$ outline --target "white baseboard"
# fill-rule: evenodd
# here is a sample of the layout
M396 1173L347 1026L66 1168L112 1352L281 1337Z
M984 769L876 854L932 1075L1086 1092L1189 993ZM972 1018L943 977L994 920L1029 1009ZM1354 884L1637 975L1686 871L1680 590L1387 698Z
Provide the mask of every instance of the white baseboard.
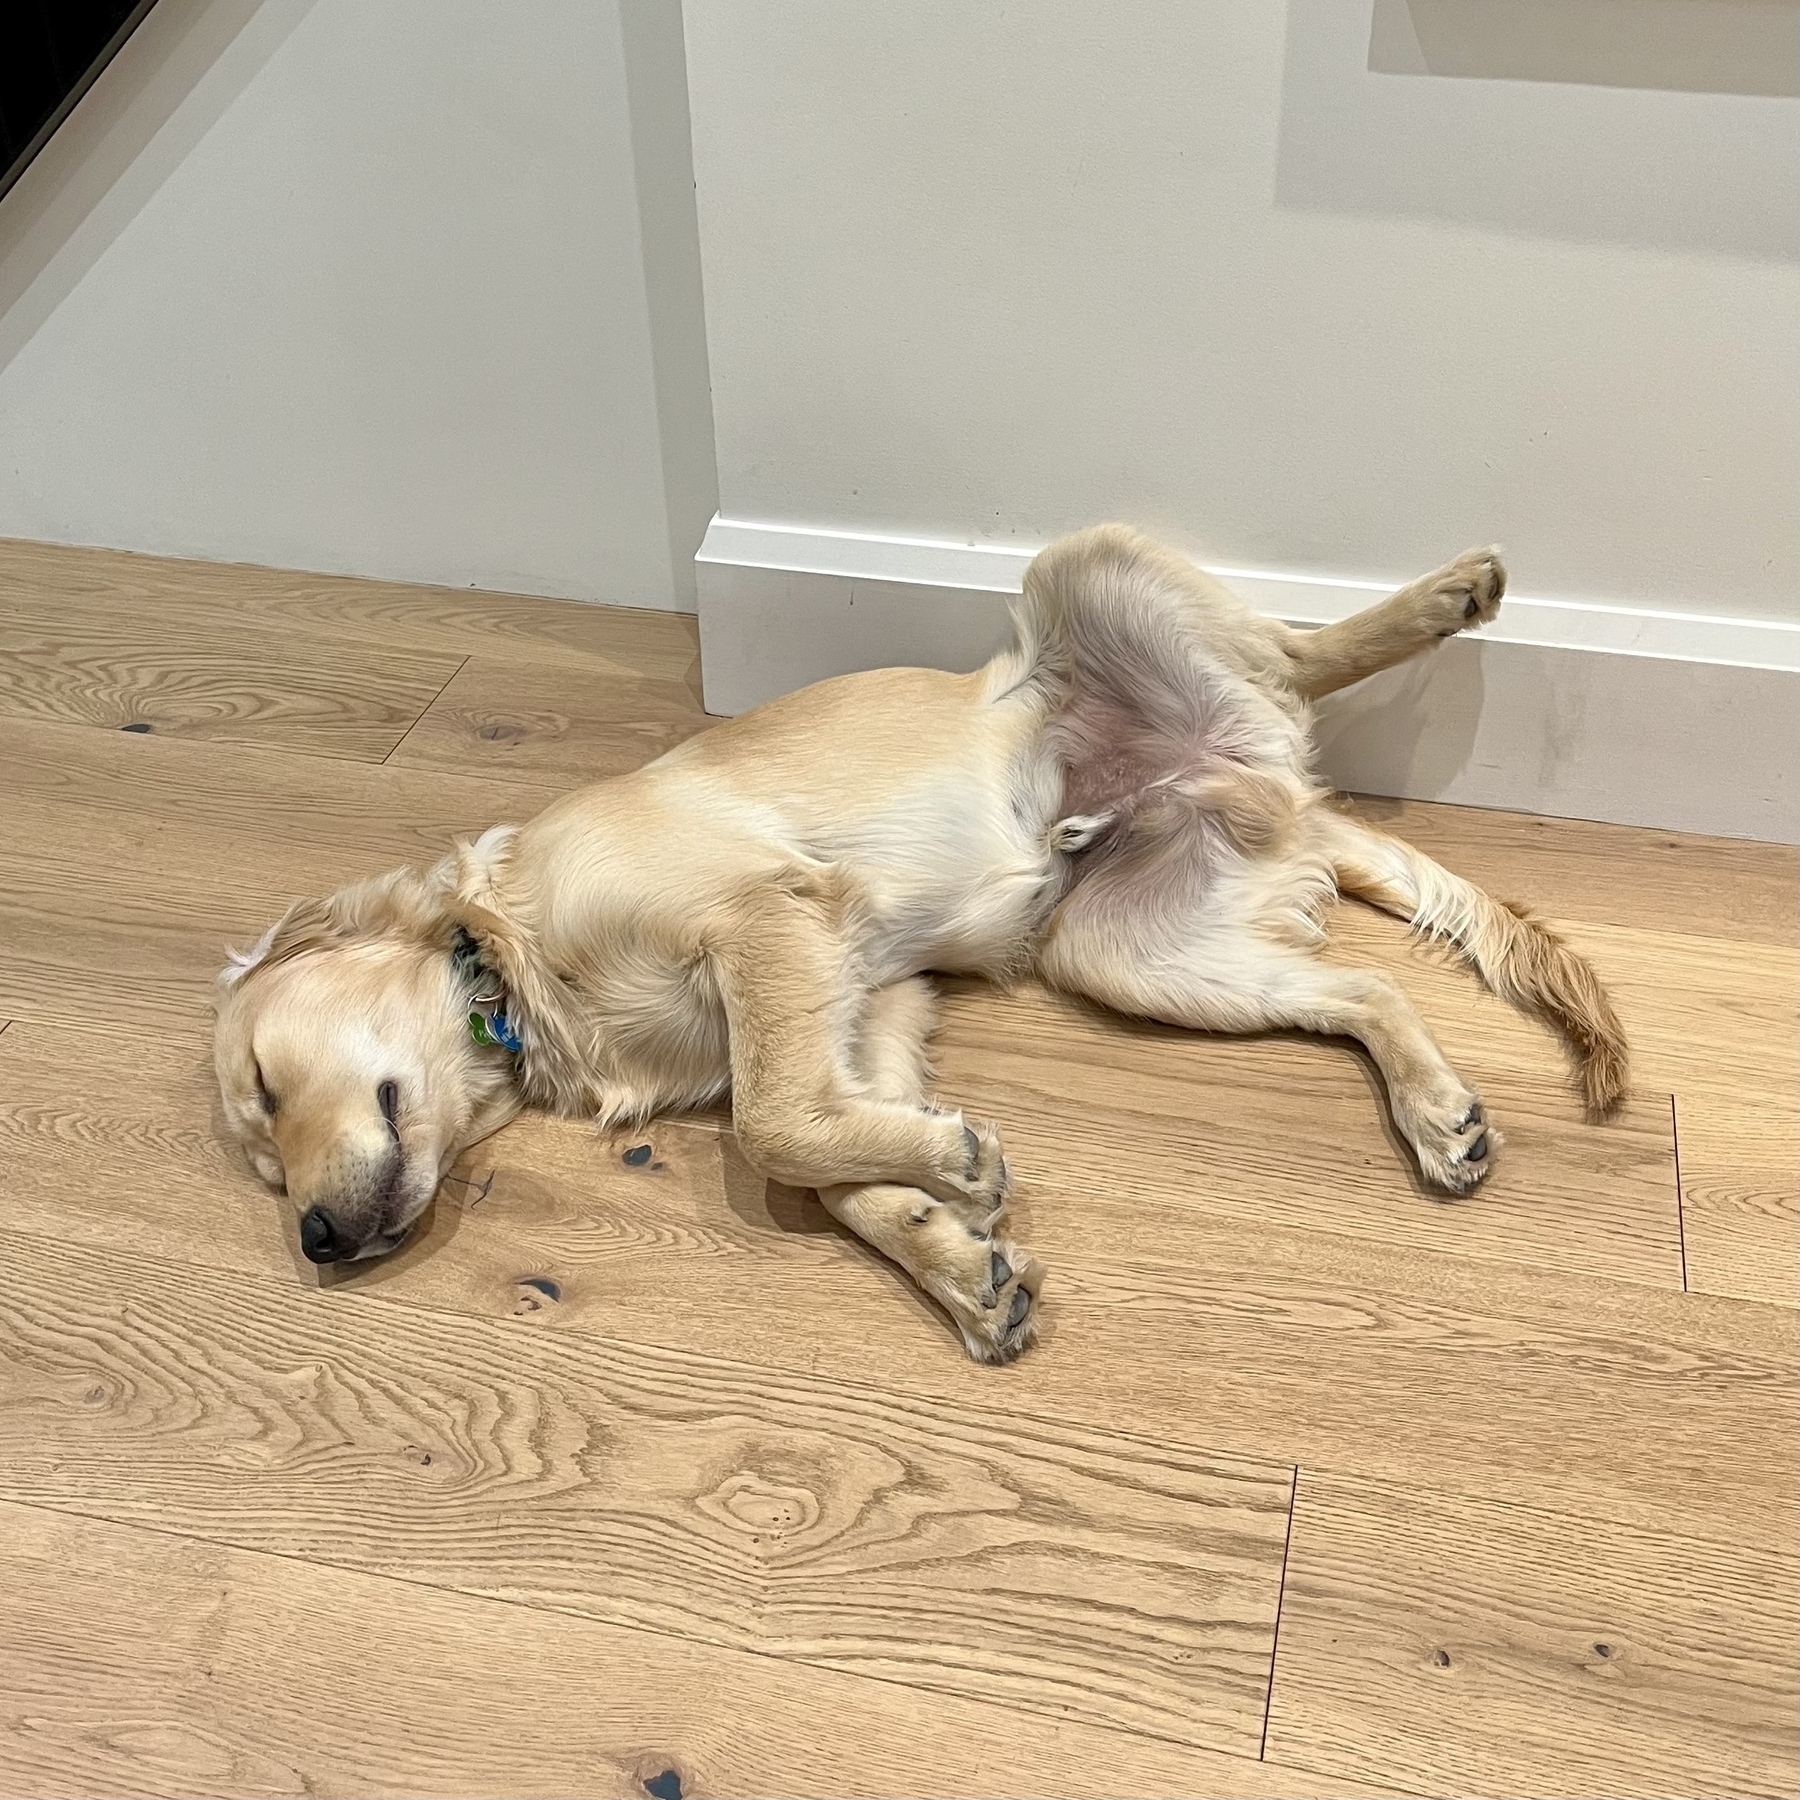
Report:
M1800 626L1509 595L1494 626L1324 702L1316 730L1324 775L1345 790L1788 843L1800 841ZM696 560L705 699L709 712L734 715L809 682L853 670L897 664L973 669L1005 639L1007 597L1016 593L1033 550L810 530L714 518ZM1262 610L1296 624L1322 624L1350 615L1389 590L1379 583L1214 567L1213 571Z

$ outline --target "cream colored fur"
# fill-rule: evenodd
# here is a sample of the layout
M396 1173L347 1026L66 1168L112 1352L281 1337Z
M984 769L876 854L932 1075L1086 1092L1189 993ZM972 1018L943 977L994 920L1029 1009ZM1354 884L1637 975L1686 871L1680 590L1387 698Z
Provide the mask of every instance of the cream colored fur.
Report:
M743 1150L770 1178L818 1189L826 1207L941 1302L977 1359L1006 1361L1033 1341L1042 1268L997 1232L1009 1181L997 1131L929 1103L930 971L1006 977L1034 966L1051 983L1135 1014L1214 1031L1295 1027L1360 1039L1383 1071L1396 1124L1431 1184L1465 1193L1489 1170L1501 1138L1392 982L1318 959L1320 909L1341 887L1456 942L1501 995L1548 1018L1572 1043L1591 1105L1604 1110L1625 1090L1624 1040L1593 971L1557 939L1404 845L1333 810L1309 769L1308 702L1494 617L1505 582L1496 554L1473 551L1352 620L1309 633L1261 617L1191 565L1121 527L1100 527L1053 544L1028 569L1013 645L969 676L895 668L826 681L699 735L637 772L570 793L523 827L496 829L426 871L401 871L296 909L222 976L216 1056L227 1116L260 1173L330 1220L342 1255L380 1254L406 1233L458 1151L527 1104L615 1125L729 1096ZM474 936L524 1040L516 1059L468 1038L466 985L451 958L460 930Z

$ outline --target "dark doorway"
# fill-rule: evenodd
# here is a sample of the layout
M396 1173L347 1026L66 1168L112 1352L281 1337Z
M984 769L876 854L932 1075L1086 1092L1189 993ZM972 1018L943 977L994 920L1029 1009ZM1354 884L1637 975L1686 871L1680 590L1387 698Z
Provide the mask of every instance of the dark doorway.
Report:
M155 0L5 0L0 6L0 196L4 195L152 6Z

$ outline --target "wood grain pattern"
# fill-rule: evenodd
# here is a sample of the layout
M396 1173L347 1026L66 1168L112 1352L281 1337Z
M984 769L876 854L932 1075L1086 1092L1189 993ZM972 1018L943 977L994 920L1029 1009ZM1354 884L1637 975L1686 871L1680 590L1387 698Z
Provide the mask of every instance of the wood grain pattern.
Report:
M1794 851L1410 803L1357 803L1462 873L1551 917L1602 969L1633 1037L1638 1090L1618 1121L1584 1121L1554 1042L1392 921L1347 904L1331 915L1332 957L1390 970L1509 1133L1496 1177L1470 1202L1432 1201L1415 1188L1367 1067L1344 1047L1297 1039L1210 1040L1107 1019L1036 993L957 988L948 1003L940 1087L1003 1124L1021 1181L1017 1227L1051 1265L1045 1341L1013 1369L977 1371L919 1293L803 1196L756 1178L716 1116L652 1126L646 1163L578 1123L526 1120L475 1151L402 1253L346 1272L300 1259L288 1204L261 1191L216 1134L205 1011L224 943L258 931L285 901L444 847L704 726L691 618L0 541L0 1215L0 1793L370 1794L699 1794L1717 1794L1792 1791L1800 1373L1800 987ZM1284 1602L1280 1564L1293 1465L1301 1493ZM1257 1762L1280 1610L1268 1762Z
M1800 1121L1794 1109L1765 1100L1689 1090L1673 1101L1679 1136L1687 1276L1690 1289L1793 1307L1800 1303Z
M191 609L165 608L153 615L97 606L53 613L0 600L0 716L120 729L132 725L166 735L285 746L317 756L379 761L395 747L460 666L459 658L310 639L293 640L267 624L198 617Z
M1762 1552L1411 1488L1398 1489L1307 1470L1301 1480L1288 1565L1267 1754L1344 1776L1375 1767L1410 1790L1462 1797L1493 1795L1790 1796L1800 1784L1800 1570L1791 1544Z
M42 1242L0 1256L10 1306L0 1324L0 1496L473 1592L952 1693L981 1689L1027 1709L1253 1755L1260 1740L1292 1472L947 1399L930 1402L705 1357L429 1312L354 1305L333 1294Z
M1800 952L1774 946L1576 925L1571 934L1585 940L1609 975L1642 1081L1672 1090L1679 1134L1688 1284L1695 1289L1793 1306L1800 1265Z
M1172 1206L1162 1242L1143 1251L1081 1181L1038 1187L1020 1203L1021 1235L1051 1263L1045 1342L997 1379L1005 1407L1191 1441L1274 1462L1294 1461L1485 1492L1709 1536L1800 1530L1796 1469L1765 1451L1800 1406L1794 1314L1709 1298L1449 1256L1198 1212L1183 1225ZM473 1151L464 1170L493 1183L484 1199L448 1189L413 1242L383 1262L321 1272L298 1257L290 1209L255 1185L215 1140L204 1041L198 1029L148 1045L21 1022L0 1041L0 1204L18 1236L119 1245L369 1301L527 1321L558 1337L599 1334L883 1386L955 1400L978 1392L954 1333L898 1273L840 1231L812 1198L761 1181L712 1125L659 1125L646 1135L654 1158L641 1170L581 1123L525 1120ZM549 1280L554 1300L525 1279Z
M532 596L403 583L0 539L0 603L52 619L80 610L125 611L148 617L187 614L210 623L240 621L277 628L285 640L297 633L375 647L434 652L458 660L473 654L522 663L579 661L604 672L686 682L699 695L698 631L694 616Z
M433 858L456 838L474 836L495 820L522 820L545 803L541 787L463 774L299 757L282 750L90 731L76 727L0 720L0 760L12 805L37 804L31 836L16 830L7 841L21 858L33 841L54 845L66 835L91 832L97 817L156 823L178 848L189 833L215 832L235 842L329 854L345 864L354 856L373 869Z
M1113 1800L1125 1793L1179 1800L1311 1800L1386 1790L1019 1711L979 1690L957 1696L880 1682L300 1561L15 1505L0 1508L0 1796L99 1793L235 1800L324 1794L410 1800L465 1800L473 1794L564 1800L571 1795L643 1800L650 1780L688 1800L757 1795L836 1800L853 1796Z
M509 664L472 656L400 744L390 760L407 766L479 773L544 783L544 800L575 786L634 770L710 723L696 698L682 682L611 675L582 664L535 663L526 674Z
M1670 932L1650 932L1571 921L1568 934L1605 975L1631 1042L1637 1083L1665 1090L1761 1098L1790 1108L1796 1104L1795 1074L1800 1074L1800 1032L1795 1031L1800 1005L1800 948L1726 942Z
M1005 1130L1010 1162L1026 1185L1065 1192L1085 1182L1084 1208L1107 1210L1140 1256L1186 1256L1196 1210L1239 1222L1255 1221L1678 1288L1681 1284L1673 1136L1667 1095L1640 1094L1603 1126L1586 1121L1566 1087L1557 1046L1491 1015L1498 1003L1451 980L1443 1000L1399 952L1360 959L1394 968L1447 1040L1480 1035L1475 1055L1458 1057L1506 1134L1506 1147L1490 1179L1468 1201L1449 1201L1421 1185L1406 1147L1390 1124L1378 1075L1349 1045L1296 1035L1232 1039L1119 1020L1031 986L1003 996L977 983L957 985L936 1056L942 1092ZM1481 1059L1509 1036L1522 1046L1512 1058ZM1473 1032L1458 1028L1470 1009L1478 1015Z
M544 800L538 788L221 745L0 720L0 757L8 801L0 811L0 850L13 874L0 888L0 1010L43 1018L81 1019L106 1028L162 1029L170 1019L203 1015L225 944L253 937L292 900L407 861L423 861L490 823L530 816Z
M1800 850L1791 847L1406 800L1357 796L1352 809L1370 823L1394 832L1466 878L1549 917L1792 948L1800 934Z

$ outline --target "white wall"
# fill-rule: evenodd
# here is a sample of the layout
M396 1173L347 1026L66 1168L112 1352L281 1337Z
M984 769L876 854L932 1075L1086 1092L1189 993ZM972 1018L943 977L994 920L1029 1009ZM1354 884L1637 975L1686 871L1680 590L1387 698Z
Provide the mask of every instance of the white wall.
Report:
M1169 532L1217 563L1363 579L1406 578L1469 543L1506 542L1518 590L1538 597L1793 621L1800 476L1799 102L1766 43L1794 37L1790 0L1344 0L1029 0L688 0L686 22L721 502L726 518L969 541L1035 543L1098 516L1123 515ZM1647 54L1667 32L1721 45L1717 57Z
M671 0L163 0L0 208L0 534L668 607L693 604L692 558L715 498L678 5Z
M1800 515L1799 0L688 0L650 0L164 0L0 208L0 533L665 606L692 603L692 552L714 507L762 531L710 533L707 693L732 708L811 674L897 656L966 661L995 627L999 582L961 573L956 543L1025 548L1101 515L1131 516L1255 581L1257 601L1296 619L1331 617L1470 542L1505 541L1516 595L1489 645L1434 664L1394 764L1395 718L1335 720L1326 765L1339 780L1413 794L1773 836L1800 834L1794 783Z

